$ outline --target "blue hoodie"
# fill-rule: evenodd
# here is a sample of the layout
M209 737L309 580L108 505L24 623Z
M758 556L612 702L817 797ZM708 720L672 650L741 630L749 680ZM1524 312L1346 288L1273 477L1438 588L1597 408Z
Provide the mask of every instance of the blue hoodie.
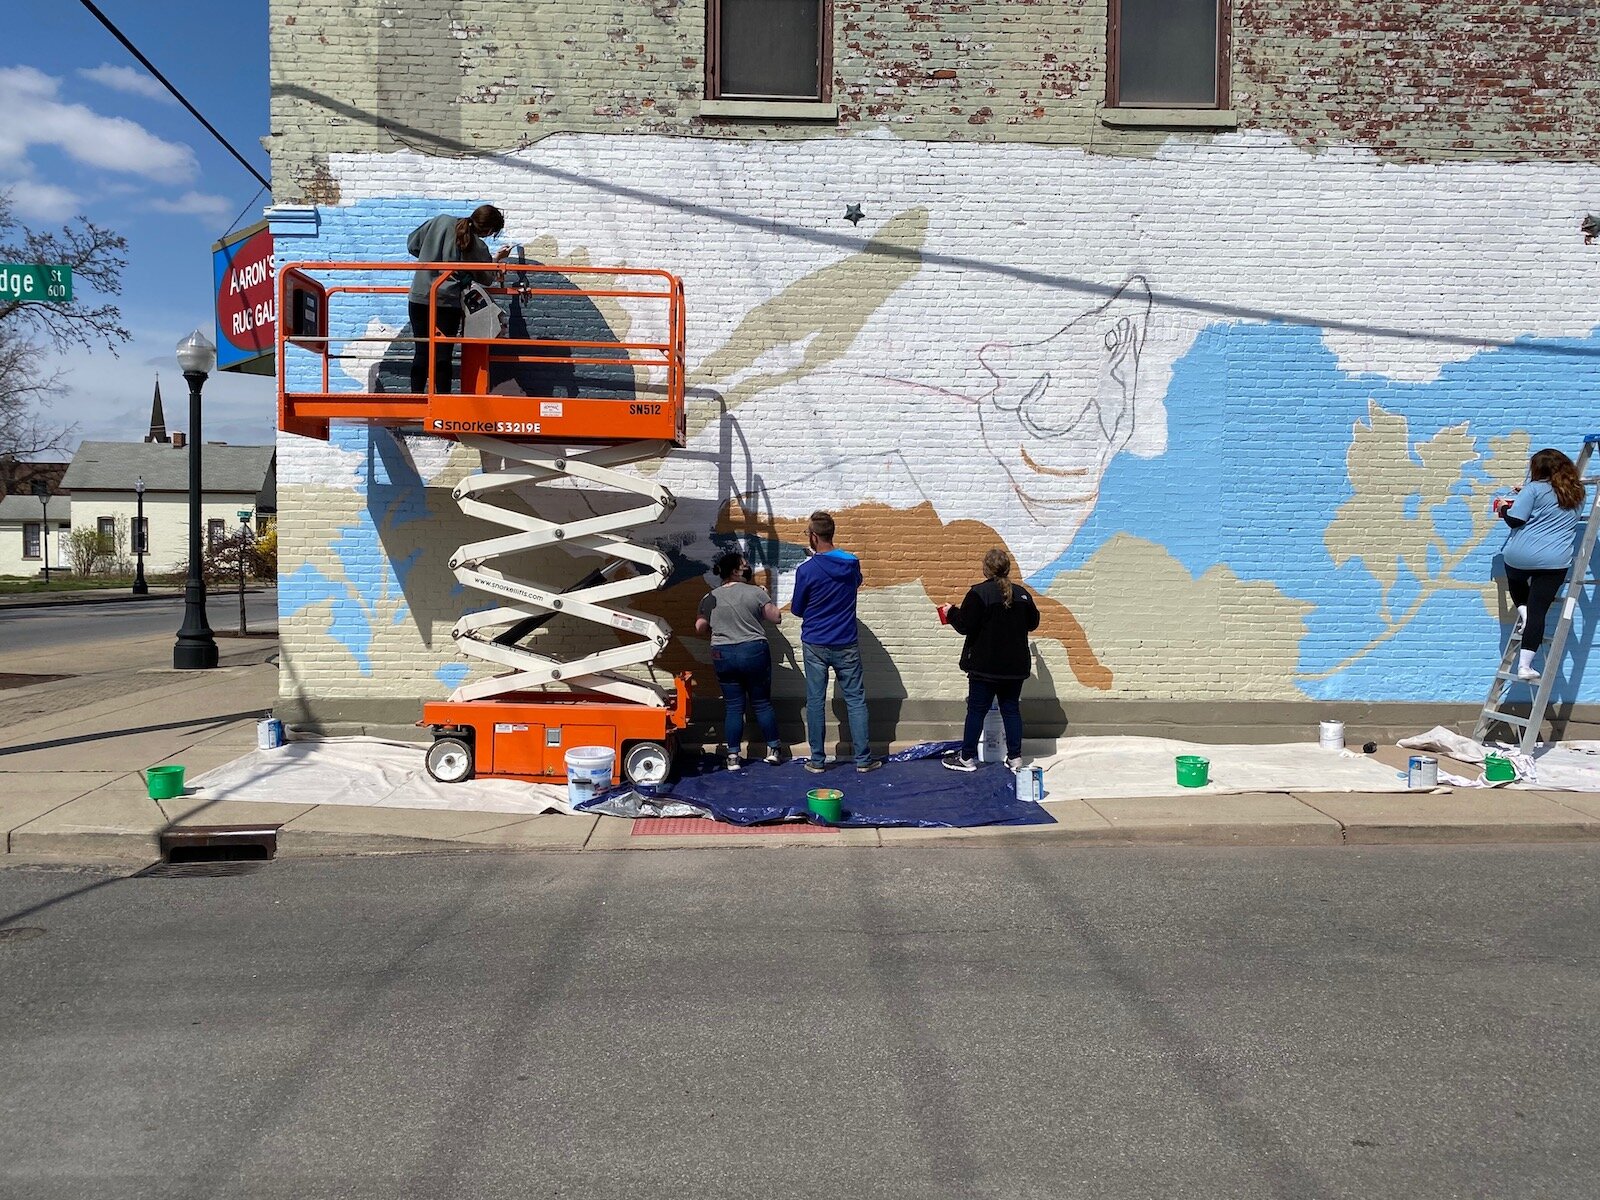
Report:
M824 553L811 556L796 570L794 591L790 605L791 612L802 620L801 640L805 643L825 647L839 647L857 644L856 599L863 577L858 559L848 552L837 548Z

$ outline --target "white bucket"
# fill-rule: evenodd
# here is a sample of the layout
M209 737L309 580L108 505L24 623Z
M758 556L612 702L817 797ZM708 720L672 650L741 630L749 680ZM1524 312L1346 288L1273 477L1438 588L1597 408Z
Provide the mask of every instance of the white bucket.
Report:
M1333 720L1325 720L1320 722L1319 733L1319 744L1321 748L1340 750L1345 748L1345 729L1343 721Z
M592 799L612 786L616 752L612 747L587 746L570 748L564 755L568 780L569 802L575 806Z
M997 704L991 706L985 720L978 748L979 761L985 763L1002 762L1005 758L1005 738L1003 722Z

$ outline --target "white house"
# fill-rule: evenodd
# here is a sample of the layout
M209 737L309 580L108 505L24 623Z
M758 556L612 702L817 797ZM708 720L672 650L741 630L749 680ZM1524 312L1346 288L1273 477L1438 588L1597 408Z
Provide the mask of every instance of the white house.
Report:
M39 574L45 564L46 550L51 569L66 565L62 542L71 529L71 499L64 495L51 495L46 511L32 494L14 494L0 498L0 576L30 576Z
M169 442L82 442L61 483L72 494L72 511L77 527L95 529L108 536L120 535L130 558L135 550L133 531L137 505L136 482L143 479L147 571L162 572L180 567L188 557L188 450L180 432ZM249 510L257 532L276 514L275 447L208 443L202 449L202 518L207 539L214 540L239 527L239 512Z

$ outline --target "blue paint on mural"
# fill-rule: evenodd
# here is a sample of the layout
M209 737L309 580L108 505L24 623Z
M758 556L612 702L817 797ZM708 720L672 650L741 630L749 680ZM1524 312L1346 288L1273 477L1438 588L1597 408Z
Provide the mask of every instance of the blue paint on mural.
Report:
M1109 468L1092 515L1064 555L1032 581L1044 586L1060 572L1080 568L1118 532L1160 544L1194 576L1223 564L1244 580L1270 580L1286 595L1315 605L1301 649L1299 687L1316 699L1479 701L1486 690L1506 630L1487 611L1479 593L1450 586L1432 592L1409 621L1400 621L1422 593L1423 582L1404 569L1387 597L1390 622L1385 622L1383 588L1359 558L1336 567L1323 538L1338 509L1354 495L1346 464L1354 424L1368 421L1369 402L1405 419L1414 462L1416 445L1465 421L1482 457L1490 454L1489 438L1526 430L1533 450L1549 444L1575 455L1600 414L1600 331L1585 340L1560 343L1569 354L1518 344L1445 365L1433 380L1417 382L1343 371L1314 328L1277 325L1218 325L1205 330L1175 367L1166 397L1167 452L1149 460L1122 454ZM1471 505L1487 504L1486 483L1468 500L1464 481L1432 514L1439 540L1454 553L1471 533ZM1449 576L1464 586L1491 580L1504 534L1497 528ZM1600 685L1590 681L1578 698L1600 700ZM1463 479L1486 480L1479 464L1471 464ZM1580 646L1589 636L1580 618L1573 635ZM1426 569L1436 573L1444 562L1435 549Z
M461 685L466 679L470 672L470 667L465 663L451 663L440 666L435 672L435 677L446 687L453 690Z

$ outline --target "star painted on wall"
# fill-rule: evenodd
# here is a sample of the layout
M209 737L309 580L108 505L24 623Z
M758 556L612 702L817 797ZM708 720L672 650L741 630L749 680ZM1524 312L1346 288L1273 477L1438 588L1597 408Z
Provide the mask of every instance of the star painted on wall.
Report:
M864 214L859 204L848 204L843 217L854 225L858 224L864 218Z

